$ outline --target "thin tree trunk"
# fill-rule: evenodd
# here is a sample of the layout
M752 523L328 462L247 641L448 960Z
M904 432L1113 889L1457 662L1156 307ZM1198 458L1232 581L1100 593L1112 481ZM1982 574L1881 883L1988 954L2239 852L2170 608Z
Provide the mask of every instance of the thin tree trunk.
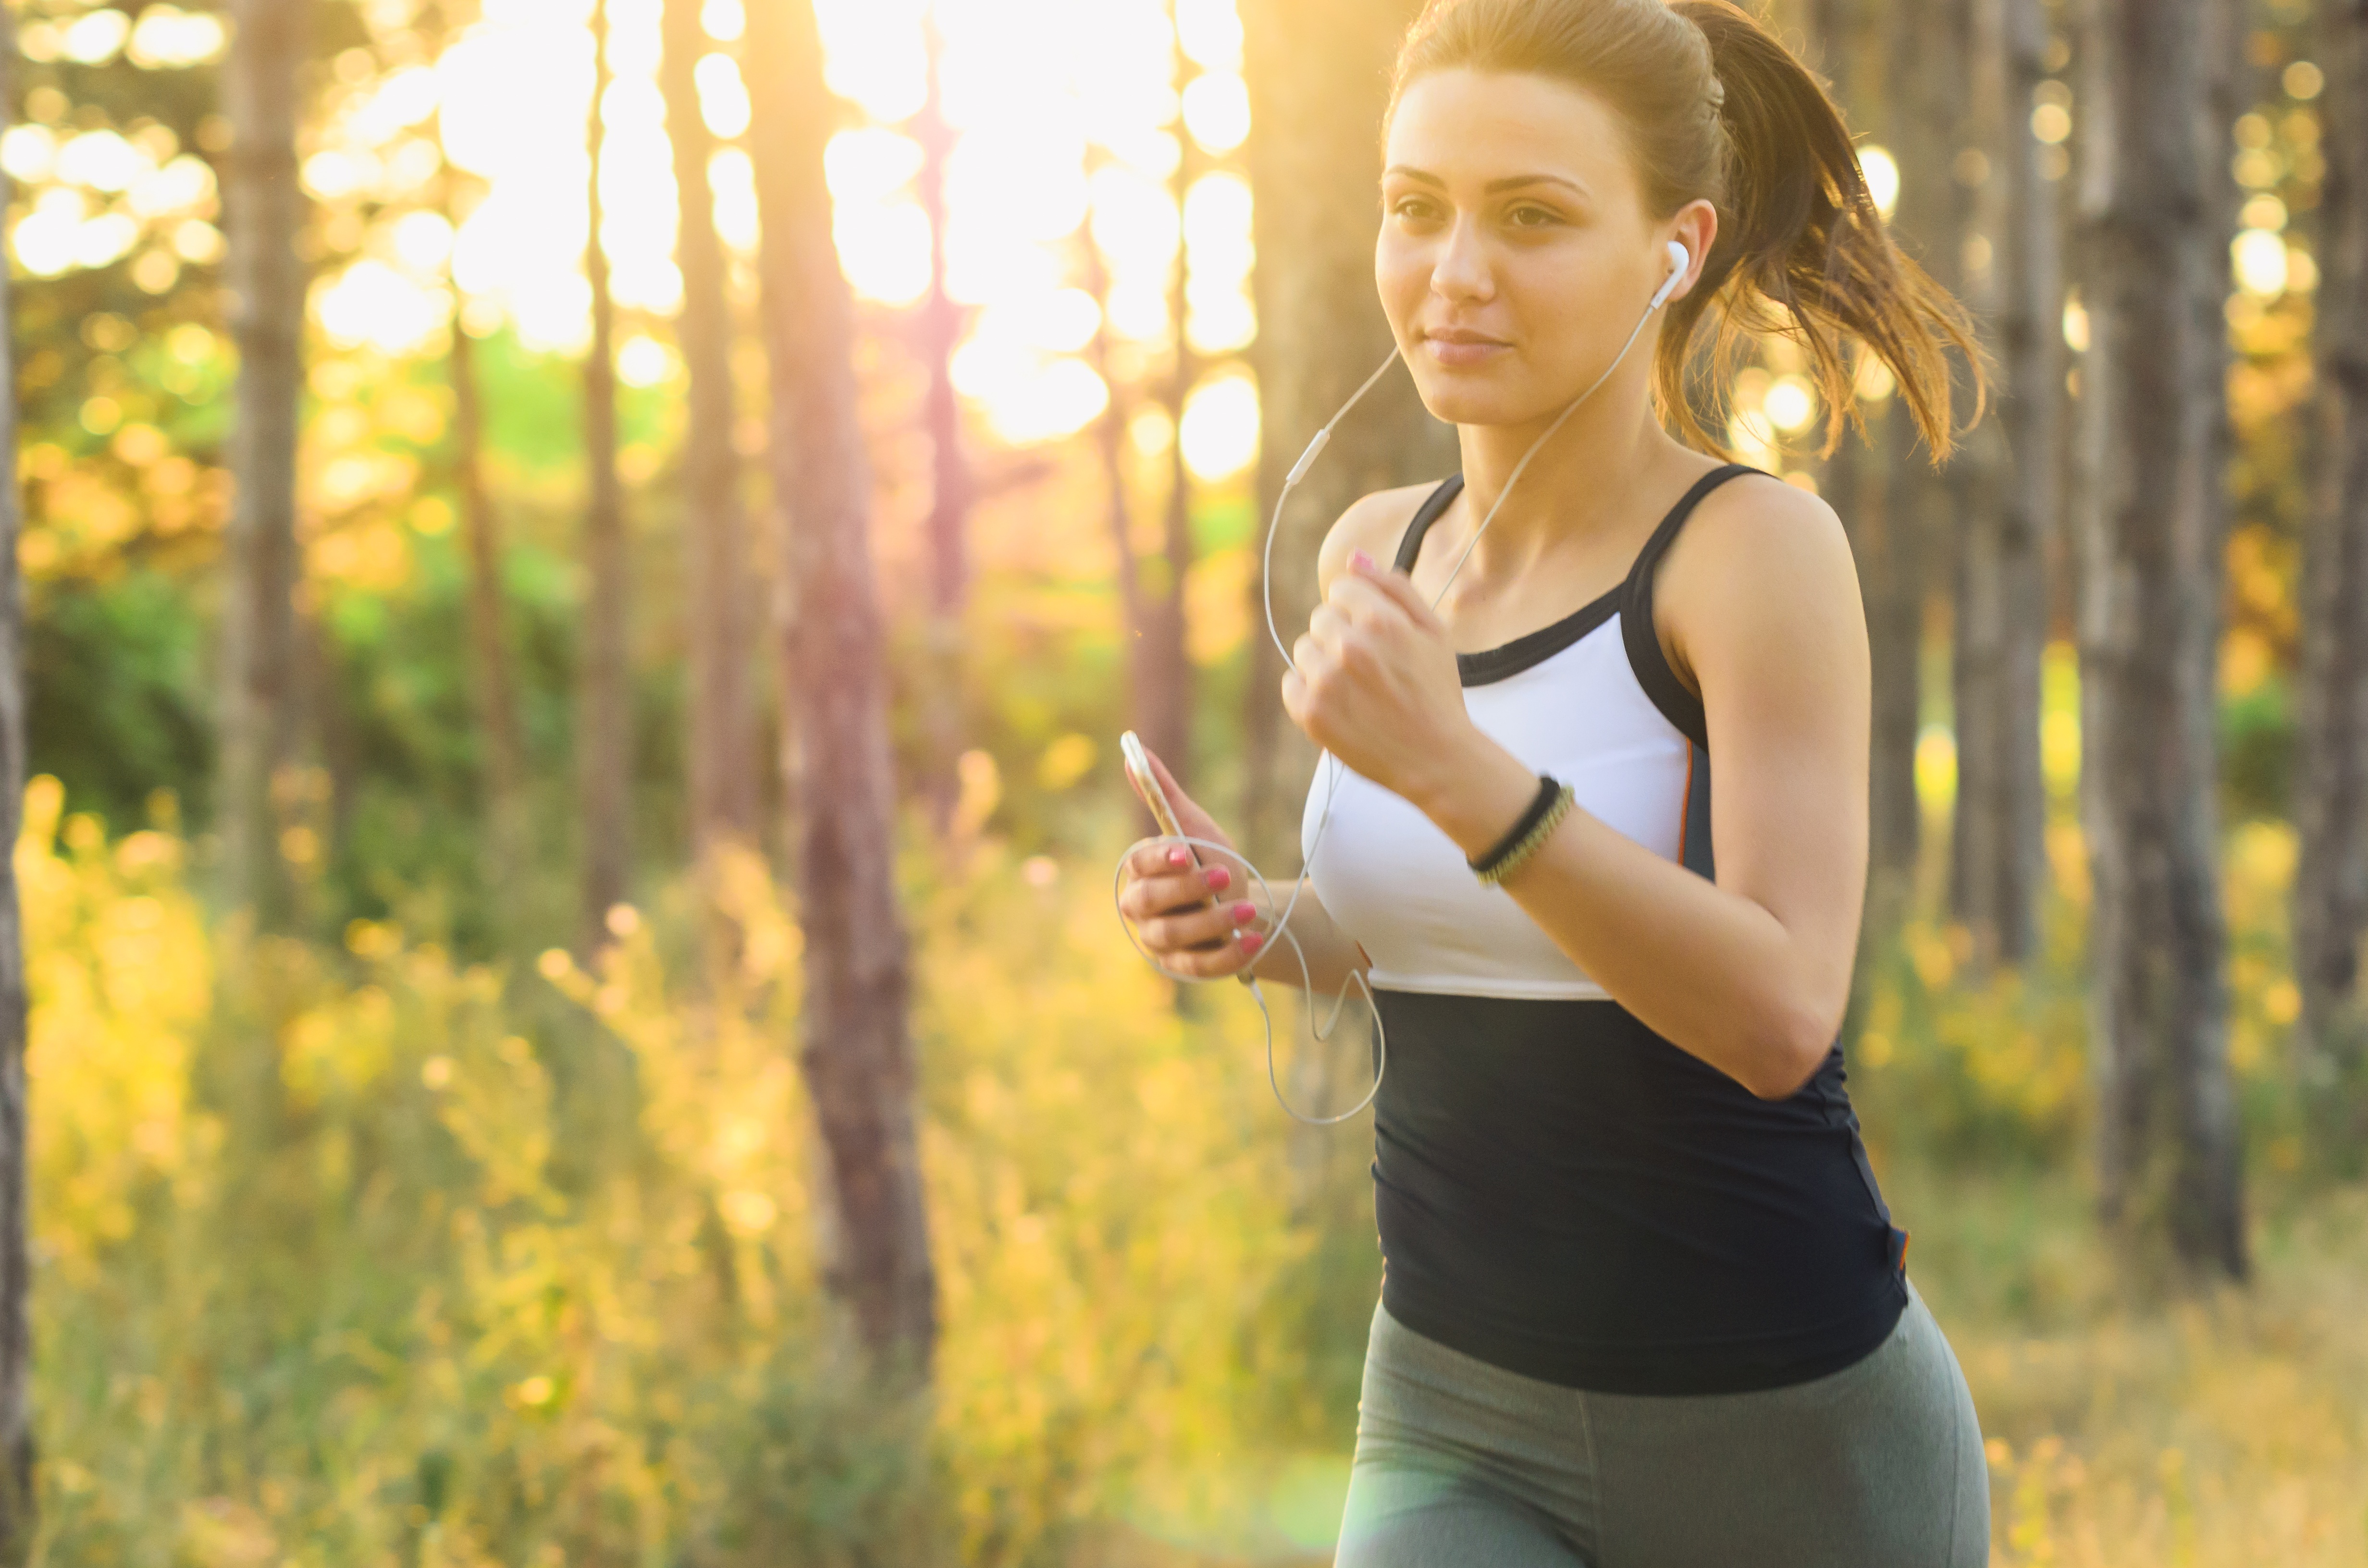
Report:
M2092 0L2083 110L2100 119L2085 144L2082 197L2091 341L2083 395L2099 400L2096 486L2082 517L2083 804L2092 869L2092 1005L2100 1070L2100 1202L2108 1225L2146 1246L2163 1241L2187 1267L2242 1278L2248 1270L2237 1118L2226 1062L2226 936L2218 880L2214 704L2224 542L2226 232L2228 121L2214 54L2236 47L2221 0Z
M851 299L835 251L822 153L831 125L816 22L808 2L751 6L745 46L755 112L752 140L761 224L764 319L773 387L771 461L783 511L783 572L796 608L787 653L789 725L801 735L806 773L797 898L806 944L802 1061L828 1158L837 1256L824 1260L830 1290L849 1305L868 1349L926 1379L936 1334L935 1291L915 1124L915 1055L909 1033L909 947L896 903L892 848L895 801L888 728L884 636L869 543L869 468L857 412Z
M1881 978L1873 957L1899 938L1916 869L1916 797L1907 792L1907 824L1885 821L1875 812L1875 773L1882 767L1884 719L1905 734L1910 765L1916 746L1916 661L1896 657L1896 647L1917 647L1911 618L1904 638L1896 616L1895 539L1902 527L1892 486L1892 406L1886 398L1861 408L1867 427L1846 435L1827 460L1821 489L1850 539L1850 551L1859 568L1859 601L1865 607L1869 650L1884 652L1875 663L1875 712L1870 725L1874 755L1868 771L1868 810L1874 828L1866 869L1866 914L1859 924L1859 960L1850 972L1850 1008L1841 1026L1851 1051L1866 1020L1866 999ZM1884 123L1890 24L1881 0L1816 0L1811 25L1830 90L1854 129ZM1907 723L1896 717L1903 696Z
M2368 929L2368 6L2354 0L2323 9L2319 57L2327 75L2320 102L2326 169L2322 188L2317 327L2323 460L2319 503L2306 533L2304 562L2299 756L2294 799L2301 846L2294 896L2294 966L2303 1001L2301 1040L2307 1081L2338 1080L2349 1099L2340 1133L2368 1131L2368 1105L2361 1104L2364 1021L2360 998L2360 949Z
M1891 584L1896 563L1890 545L1902 522L1894 513L1888 401L1863 409L1865 431L1849 433L1825 463L1820 490L1845 527L1859 571L1872 650L1877 651L1875 737L1883 739L1884 720L1905 732L1907 759L1911 767L1916 720L1914 659L1899 659L1898 595ZM1884 123L1887 17L1874 0L1817 0L1811 18L1822 70L1851 128ZM1916 847L1913 790L1904 796L1909 820L1885 824L1878 812L1876 839L1891 834L1881 853L1871 853L1861 952L1873 951L1896 937L1906 910ZM1853 970L1854 998L1850 1016L1852 1031L1862 1015L1857 1002L1876 975L1876 966L1861 961ZM1896 812L1900 797L1878 792L1871 774L1870 795ZM1904 728L1896 713L1903 693L1906 699ZM1906 647L1915 644L1911 619ZM1896 678L1903 666L1910 679Z
M610 77L606 53L609 30L606 0L595 0L591 19L597 68L588 126L590 222L585 261L591 291L592 340L584 372L584 420L588 490L584 551L589 586L582 654L578 756L583 844L583 899L579 948L587 956L609 940L608 913L626 897L631 861L631 699L628 631L629 589L623 498L617 465L617 413L609 271L601 237L600 173L604 138L600 108Z
M1245 68L1255 128L1245 150L1253 195L1257 340L1253 352L1261 392L1258 544L1263 552L1275 497L1306 443L1390 351L1392 340L1375 292L1372 259L1379 223L1377 135L1395 47L1421 6L1412 0L1241 0ZM1402 367L1392 370L1344 423L1296 491L1271 550L1273 620L1286 648L1304 628L1316 602L1317 548L1335 519L1363 494L1451 473L1459 462L1453 429L1429 417ZM1252 576L1252 663L1246 697L1246 775L1237 843L1270 874L1298 863L1300 800L1315 767L1315 752L1281 711L1279 686L1285 666L1269 633L1261 577Z
M22 586L17 560L20 518L17 486L13 478L0 488L0 844L12 851L0 858L0 1564L27 1562L37 1523L33 1472L29 1258L27 1189L27 991L21 913L13 851L21 829L26 693L23 645ZM17 58L12 16L0 15L0 130L16 97ZM5 269L0 269L0 385L16 385L10 291ZM15 399L0 400L0 473L17 474L17 441ZM0 206L9 195L6 175L0 175Z
M2053 192L2040 171L2041 146L2029 126L2033 90L2041 78L2047 24L2039 0L1978 0L1975 76L1983 144L1994 161L1979 225L1995 256L1981 295L2005 369L2001 437L1983 439L1979 504L1967 510L1960 537L1952 676L1955 690L1958 783L1952 846L1952 898L1954 915L1970 928L1980 962L2020 963L2032 953L2044 857L2044 793L2039 750L2040 675L2047 622L2043 551L2056 494L2053 437L2061 385Z
M222 82L233 142L225 159L227 308L240 364L229 457L235 494L226 553L219 807L227 900L232 908L252 908L262 928L277 927L290 916L291 887L279 849L272 792L275 780L293 760L298 729L298 665L293 597L299 562L295 533L295 474L306 280L293 245L304 208L296 175L297 71L304 57L308 0L233 0L233 35Z
M689 407L683 453L686 631L689 656L689 829L694 861L705 878L719 849L754 842L756 824L756 775L745 590L749 568L738 459L734 449L735 409L730 358L732 330L725 256L716 227L709 167L715 142L701 113L695 67L708 49L700 0L663 0L660 80L678 197L677 260L684 290L677 333L689 375Z
M1963 506L1961 474L1935 472L1911 420L1895 407L1886 417L1888 486L1885 507L1867 532L1868 554L1862 562L1873 669L1870 800L1870 917L1889 927L1906 910L1921 847L1921 808L1916 787L1916 755L1921 722L1921 679L1930 541L1953 542ZM1962 280L1963 194L1952 169L1963 98L1964 0L1889 6L1892 100L1886 107L1901 183L1893 226L1901 242L1942 286L1956 291Z
M1119 592L1129 681L1127 710L1139 726L1144 710L1141 643L1145 628L1146 610L1132 540L1132 516L1125 474L1127 402L1116 377L1110 350L1112 333L1107 319L1110 286L1107 261L1088 232L1083 241L1087 286L1100 310L1100 318L1088 350L1092 364L1109 390L1109 403L1096 425L1096 446L1104 481L1106 517L1114 546L1114 574Z
M2057 433L2064 413L2063 287L2058 192L2044 172L2044 149L2032 130L2037 87L2046 79L2047 11L2040 0L2005 0L2009 100L2006 176L2008 219L1998 242L2005 308L2000 327L2007 369L2004 468L2000 486L2000 573L2003 605L2000 703L2003 850L1996 865L1997 952L2006 963L2027 963L2038 947L2040 894L2045 880L2045 781L2041 745L2043 669L2050 622L2047 562L2051 542L2060 533L2061 460Z
M484 762L485 810L490 892L507 927L515 916L517 892L526 872L525 762L505 618L502 529L484 475L483 457L483 410L473 342L455 309L448 369L454 395L455 479L470 562L469 609L477 714Z
M923 700L930 772L925 789L934 832L945 834L959 797L958 758L963 744L962 631L969 573L966 531L973 488L962 441L961 411L950 368L964 326L964 312L947 293L947 211L944 191L946 167L956 138L942 116L942 38L933 15L925 21L929 86L916 131L924 155L916 182L931 232L931 282L916 323L921 353L929 375L923 413L931 448L931 504L927 524L930 567L930 593L926 633L930 672Z
M1190 248L1179 242L1169 281L1173 351L1161 398L1177 437L1169 445L1169 483L1164 515L1162 552L1146 574L1150 590L1143 595L1141 635L1135 639L1138 701L1135 722L1147 745L1161 756L1179 783L1191 790L1194 777L1191 739L1192 673L1187 652L1186 585L1193 556L1190 523L1193 484L1181 437L1185 407L1202 368L1188 339ZM1170 189L1180 219L1191 187L1205 165L1180 116L1172 128L1180 150ZM1179 45L1174 52L1176 84L1179 96L1195 73ZM1178 994L1179 1006L1188 1006L1189 987Z

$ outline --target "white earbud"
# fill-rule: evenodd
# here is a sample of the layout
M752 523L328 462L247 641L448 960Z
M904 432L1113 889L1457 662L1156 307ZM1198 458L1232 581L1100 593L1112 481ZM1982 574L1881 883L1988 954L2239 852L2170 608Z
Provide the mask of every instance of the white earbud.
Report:
M1685 276L1691 265L1691 256L1686 246L1680 242L1673 239L1667 244L1666 251L1671 261L1671 272L1652 298L1648 309L1657 309L1666 302L1674 290Z

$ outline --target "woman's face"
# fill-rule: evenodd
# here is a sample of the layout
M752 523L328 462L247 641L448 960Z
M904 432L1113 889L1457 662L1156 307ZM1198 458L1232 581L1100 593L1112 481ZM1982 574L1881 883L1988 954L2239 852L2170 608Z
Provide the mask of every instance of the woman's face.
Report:
M1392 328L1427 407L1440 419L1469 425L1519 424L1553 416L1605 372L1669 269L1666 243L1674 234L1699 258L1694 231L1710 220L1708 202L1695 202L1669 220L1649 218L1621 121L1586 89L1542 75L1454 69L1423 75L1404 90L1388 130L1375 277ZM1640 338L1629 359L1649 365L1650 339Z

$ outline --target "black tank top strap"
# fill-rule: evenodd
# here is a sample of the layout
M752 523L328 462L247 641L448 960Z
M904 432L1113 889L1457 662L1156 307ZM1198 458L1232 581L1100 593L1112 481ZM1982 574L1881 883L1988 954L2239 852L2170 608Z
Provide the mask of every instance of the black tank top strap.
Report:
M1748 464L1729 463L1703 474L1671 508L1640 551L1620 593L1622 641L1636 680L1662 714L1706 754L1708 749L1706 718L1700 699L1679 681L1662 651L1652 617L1653 584L1658 562L1701 500L1718 486L1743 474L1766 472Z
M1429 528L1462 491L1463 481L1460 471L1441 482L1425 499L1413 516L1402 539L1395 562L1395 569L1410 573L1418 554L1422 540Z

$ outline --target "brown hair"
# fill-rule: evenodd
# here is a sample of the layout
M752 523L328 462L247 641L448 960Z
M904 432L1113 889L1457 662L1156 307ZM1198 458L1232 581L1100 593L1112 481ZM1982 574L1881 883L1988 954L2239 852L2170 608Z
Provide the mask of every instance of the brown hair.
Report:
M1842 115L1819 81L1750 15L1725 0L1430 0L1404 40L1392 83L1391 110L1410 83L1427 74L1456 68L1550 75L1599 95L1626 123L1649 212L1664 218L1698 197L1718 209L1719 229L1694 290L1670 303L1655 365L1655 400L1681 437L1725 457L1729 449L1703 425L1705 412L1724 429L1726 390L1746 337L1768 332L1790 336L1804 347L1827 412L1824 453L1832 452L1850 422L1863 426L1845 345L1853 336L1885 363L1937 463L1954 445L1948 347L1959 348L1969 365L1976 423L1987 401L1984 356L1964 307L1894 245L1868 189ZM1717 318L1706 367L1695 358L1696 327L1714 305Z

